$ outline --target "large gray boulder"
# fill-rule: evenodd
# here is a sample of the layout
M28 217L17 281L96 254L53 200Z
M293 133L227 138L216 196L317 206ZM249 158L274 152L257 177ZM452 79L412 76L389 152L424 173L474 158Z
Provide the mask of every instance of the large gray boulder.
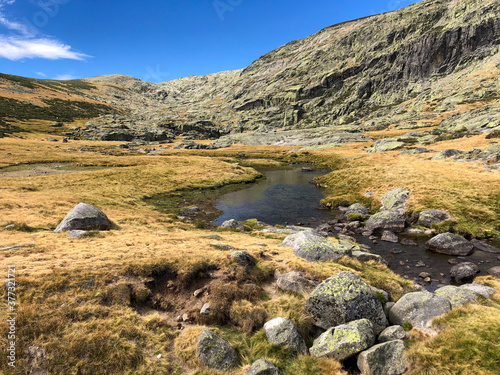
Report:
M392 324L404 326L405 323L417 328L429 328L433 319L444 314L450 310L452 306L450 302L447 298L425 291L421 292L415 292L404 295L391 309L389 313L389 319Z
M84 203L80 203L71 210L56 228L55 232L71 231L76 230L83 230L87 231L92 230L110 230L112 225L107 216L102 211L95 207Z
M380 255L361 251L353 251L352 253L352 257L357 259L362 262L367 262L372 260L381 262L384 260L383 259Z
M490 298L496 291L496 289L480 284L475 283L471 284L466 284L459 287L463 289L469 290L480 296L484 298Z
M358 367L364 375L402 375L406 370L406 364L404 358L405 343L400 340L396 340L376 345L367 350L360 353L357 362Z
M198 339L196 350L197 357L204 366L223 371L227 371L235 367L238 362L238 358L237 354L232 346L213 332L207 329L203 330Z
M274 364L269 361L262 359L260 359L256 361L246 370L245 375L281 375L280 371Z
M467 240L463 237L456 234L448 233L443 233L436 236L429 240L426 244L426 249L431 251L448 255L457 256L465 256L470 255L473 251L474 246Z
M398 212L394 211L383 211L371 216L367 221L365 227L366 230L376 231L389 230L393 232L402 232L405 227L405 217Z
M235 229L240 231L244 231L245 229L245 227L234 219L232 219L224 222L223 223L221 226L221 228L230 228Z
M304 340L300 335L294 323L289 318L276 317L264 324L264 329L269 342L279 346L288 347L294 351L302 354L307 353L307 347Z
M317 287L317 283L310 280L304 277L298 272L290 272L279 276L276 283L279 289L299 294L305 293L309 293Z
M398 188L384 195L381 199L382 204L384 210L394 211L396 210L400 211L404 211L405 206L410 197L410 191L400 188Z
M452 285L447 285L449 286L442 287L436 290L435 294L446 298L449 300L453 308L459 307L467 303L473 302L477 302L477 295L472 291L467 289L463 289Z
M451 216L445 212L439 210L433 209L431 210L422 211L419 216L418 224L425 227L430 228L431 228L432 224L438 224L451 219Z
M339 360L344 360L374 345L376 339L373 329L373 325L368 319L362 319L342 325L336 327L332 327L315 340L313 345L310 349L311 356L316 357L330 357Z
M323 261L336 260L346 255L349 256L352 254L351 250L339 244L333 242L325 238L319 234L313 231L303 231L305 232L300 232L287 237L285 239L281 246L288 247L293 247L295 255L312 262L313 261Z
M359 215L363 218L364 218L369 215L369 211L368 208L363 205L359 203L356 203L350 206L349 206L347 210L345 211L344 216L349 219L349 215Z
M450 277L455 280L458 284L462 284L468 281L470 282L480 271L477 265L473 263L469 262L464 262L458 264L451 268L450 273Z
M311 294L307 300L305 307L307 311L313 318L314 324L322 328L326 329L360 319L369 319L373 324L375 333L378 334L387 326L387 319L384 313L383 307L375 292L360 278L353 273L344 271L329 278L319 285Z

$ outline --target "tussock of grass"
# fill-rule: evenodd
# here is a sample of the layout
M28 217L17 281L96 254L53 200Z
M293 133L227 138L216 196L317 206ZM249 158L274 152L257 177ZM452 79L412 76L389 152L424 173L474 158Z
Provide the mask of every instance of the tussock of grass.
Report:
M490 375L498 374L500 359L500 308L500 294L496 293L492 300L486 302L482 305L470 304L453 310L445 316L434 321L433 325L442 329L438 336L412 345L407 354L411 364L410 375L424 374L435 375L439 374ZM489 277L481 280L500 291L500 280Z

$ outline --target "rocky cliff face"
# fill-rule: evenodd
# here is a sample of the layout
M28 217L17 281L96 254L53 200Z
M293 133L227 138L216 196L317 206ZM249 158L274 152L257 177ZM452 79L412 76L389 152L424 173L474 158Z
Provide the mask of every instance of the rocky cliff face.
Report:
M84 80L96 87L92 94L82 93L87 97L128 111L139 122L178 125L201 122L220 128L219 135L252 131L258 135L237 135L225 139L254 144L263 143L259 133L279 132L273 138L273 143L297 143L297 131L305 138L317 137L319 131L322 143L342 142L348 138L332 139L328 134L350 134L349 140L363 140L360 133L369 129L383 129L388 127L413 128L441 125L446 128L465 127L479 131L489 131L498 125L500 106L498 99L500 56L500 3L496 0L429 0L395 11L331 26L307 38L289 43L261 57L245 69L196 77L188 77L155 85L126 76L106 76Z

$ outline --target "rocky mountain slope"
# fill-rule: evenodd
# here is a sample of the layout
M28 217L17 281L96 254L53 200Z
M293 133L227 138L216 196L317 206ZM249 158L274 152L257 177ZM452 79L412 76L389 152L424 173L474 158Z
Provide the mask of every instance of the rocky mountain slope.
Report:
M427 0L396 11L347 22L326 28L312 36L292 42L265 55L243 70L224 72L198 77L188 77L156 84L120 75L97 77L74 82L68 95L67 83L59 82L60 87L49 87L40 79L30 88L5 76L0 77L0 94L3 103L9 97L23 103L28 102L38 105L55 92L65 92L68 100L102 105L100 112L122 112L137 125L160 125L182 129L182 125L209 127L216 137L231 133L224 142L290 144L339 143L366 139L362 133L366 130L379 130L394 126L398 128L418 128L440 126L442 131L451 132L465 128L469 131L491 131L499 126L500 110L499 96L500 40L500 3L495 0ZM0 118L13 117L8 111L0 111Z

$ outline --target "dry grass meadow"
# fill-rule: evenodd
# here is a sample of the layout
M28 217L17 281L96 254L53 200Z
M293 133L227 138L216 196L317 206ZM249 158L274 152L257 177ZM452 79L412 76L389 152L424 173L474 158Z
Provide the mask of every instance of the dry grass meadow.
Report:
M362 149L369 144L357 144L331 149L291 153L292 147L235 147L213 151L167 150L156 156L127 153L121 156L116 143L72 141L66 143L46 141L47 137L62 138L43 122L21 125L31 127L31 132L0 139L0 273L5 274L8 265L16 265L17 300L17 367L13 370L8 368L5 356L0 357L0 367L6 375L31 373L38 367L51 374L218 374L199 367L194 354L195 341L202 325L211 325L238 350L241 366L233 374L241 374L257 358L271 359L287 374L345 374L340 365L332 360L293 355L285 349L268 344L261 328L263 322L275 316L290 316L311 345L313 331L311 321L303 309L306 296L279 293L272 285L274 271L300 270L318 282L342 270L354 271L372 285L387 290L395 300L412 288L411 283L394 274L384 265L344 259L338 262L310 263L294 256L291 249L280 247L284 235L216 229L202 222L185 223L177 219L180 208L212 199L225 185L240 187L262 176L251 166L275 166L291 162L311 162L330 168L332 172L319 180L326 189L328 204L363 202L376 209L381 195L395 187L409 188L412 192L411 209L438 208L449 211L455 218L456 229L480 234L499 233L500 172L488 172L480 165L447 161L431 161L415 156L402 156L395 152L368 155ZM474 305L455 311L438 323L444 326L443 334L429 341L411 343L410 357L414 367L412 374L496 374L500 360L498 342L500 335L500 301L498 296L484 306ZM107 232L92 232L89 237L75 239L52 231L70 209L80 202L95 205L104 211L116 226ZM235 265L218 245L228 245L237 250L246 250L258 260L258 266L249 273ZM432 145L432 150L484 148L492 141L479 136ZM210 284L216 321L204 321L197 314L204 300L193 296L194 291ZM471 336L467 343L472 354L462 361L463 350L453 345L457 339ZM7 345L8 324L4 318L0 323L0 346ZM179 326L177 316L189 314L190 319ZM40 351L38 359L25 353L28 348ZM485 283L500 287L498 280L484 279ZM369 191L375 191L372 201L362 195Z

